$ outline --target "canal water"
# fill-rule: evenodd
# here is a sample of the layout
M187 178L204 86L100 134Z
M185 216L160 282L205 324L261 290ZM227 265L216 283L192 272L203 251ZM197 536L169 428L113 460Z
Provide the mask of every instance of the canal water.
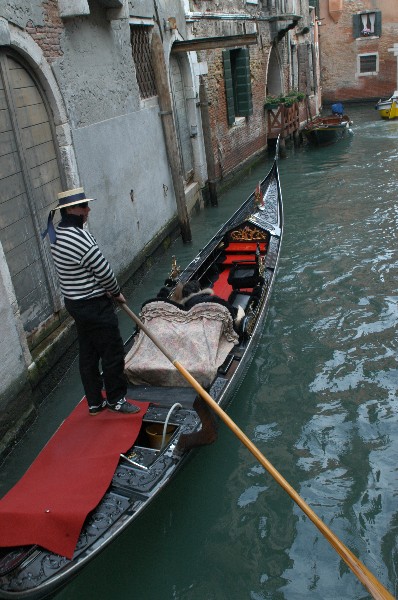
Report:
M279 162L285 214L285 229L280 266L263 335L250 368L228 410L232 418L345 545L349 547L395 597L397 591L398 543L398 373L396 327L398 291L397 203L398 189L398 122L382 122L372 105L350 107L354 135L328 148L287 147L287 158ZM95 598L99 600L363 600L371 597L319 531L222 423L216 443L197 452L187 466L134 524L56 596L57 600ZM164 283L174 253L183 267L256 186L272 162L257 167L220 198L219 206L203 211L192 219L193 244L184 246L179 240L164 255L138 287L124 289L133 310ZM75 359L58 388L44 402L37 421L0 470L0 489L3 493L19 477L82 393ZM119 318L125 338L133 326L123 312Z

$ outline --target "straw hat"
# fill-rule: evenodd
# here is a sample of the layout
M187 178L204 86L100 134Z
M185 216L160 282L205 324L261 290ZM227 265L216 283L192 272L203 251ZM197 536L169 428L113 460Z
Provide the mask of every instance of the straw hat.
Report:
M85 191L84 193L84 188L80 187L62 192L57 195L58 200L58 204L54 209L59 209L79 204L84 202L88 202L96 199L91 198L86 198Z
M56 234L55 229L53 223L53 219L56 209L60 209L76 205L94 200L96 199L91 198L87 198L84 192L84 188L81 187L59 193L57 194L58 200L58 205L53 209L49 212L46 229L41 234L43 240L48 234L52 244L56 242Z

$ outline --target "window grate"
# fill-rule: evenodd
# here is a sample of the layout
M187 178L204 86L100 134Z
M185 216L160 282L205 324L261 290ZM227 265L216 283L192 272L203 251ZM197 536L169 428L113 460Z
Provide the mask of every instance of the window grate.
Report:
M377 55L375 54L370 54L368 55L364 55L360 56L360 73L369 73L376 72L377 70Z
M157 95L154 72L151 61L150 40L149 36L150 32L148 26L136 25L130 25L130 34L132 49L132 54L136 70L136 76L139 87L140 95L143 100Z

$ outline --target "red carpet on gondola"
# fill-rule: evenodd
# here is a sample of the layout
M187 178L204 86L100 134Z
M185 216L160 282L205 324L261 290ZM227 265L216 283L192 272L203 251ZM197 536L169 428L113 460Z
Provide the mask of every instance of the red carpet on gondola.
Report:
M213 287L214 294L227 301L233 289L232 287L227 281L229 274L229 269L225 269L225 270L221 272L217 280L214 282Z
M118 462L120 453L125 453L134 443L138 435L142 421L149 403L139 403L141 410L138 414L128 415L116 414L106 410L95 416L89 416L86 402L84 398L55 433L23 477L0 501L0 547L37 544L53 552L71 559L86 516L100 501L111 481Z

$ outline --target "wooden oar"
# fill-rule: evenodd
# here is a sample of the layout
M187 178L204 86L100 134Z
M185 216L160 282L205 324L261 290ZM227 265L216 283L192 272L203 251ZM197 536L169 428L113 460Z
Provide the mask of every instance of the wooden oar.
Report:
M122 308L144 332L190 384L248 449L275 480L287 493L315 525L369 592L375 600L394 600L394 598L388 591L377 579L322 521L303 499L265 457L246 435L205 390L199 383L177 360L172 357L168 351L155 337L127 305L123 303Z

